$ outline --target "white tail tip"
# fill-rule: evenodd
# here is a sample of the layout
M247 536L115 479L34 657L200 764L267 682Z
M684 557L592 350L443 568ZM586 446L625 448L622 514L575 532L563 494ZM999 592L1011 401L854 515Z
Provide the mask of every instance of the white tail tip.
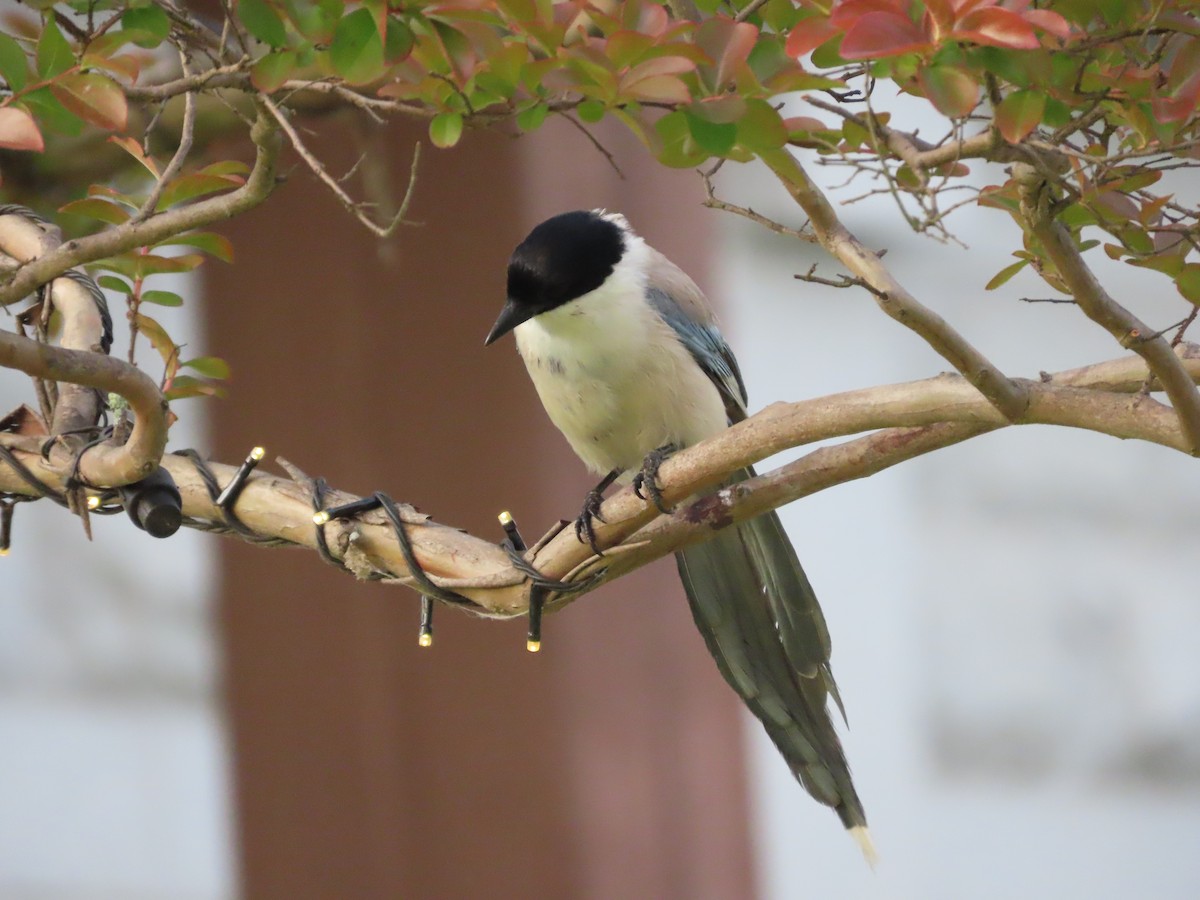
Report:
M869 832L866 826L856 826L849 829L849 834L857 843L868 865L874 870L879 858Z

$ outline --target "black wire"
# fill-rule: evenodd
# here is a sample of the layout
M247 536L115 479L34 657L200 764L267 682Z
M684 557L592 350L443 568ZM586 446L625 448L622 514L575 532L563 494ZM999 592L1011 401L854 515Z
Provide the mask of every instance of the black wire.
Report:
M173 455L184 457L191 462L204 483L210 499L221 515L224 523L232 531L252 541L263 543L278 539L264 539L240 520L232 508L218 506L216 502L222 490L215 475L207 463L195 449L189 448L181 450L173 451ZM282 541L281 544L290 544L294 542Z
M334 557L329 548L325 535L323 525L315 525L316 534L317 550L321 558L327 563L343 570L349 571L344 562ZM315 513L323 511L325 504L325 499L329 491L327 481L322 477L318 477L312 480L312 505Z
M390 497L382 492L377 492L373 495L379 499L382 508L391 524L412 578L419 586L420 593L431 596L444 602L460 605L464 604L474 606L478 605L468 598L438 586L430 579L416 559L411 543L395 503Z
M32 500L46 497L64 508L68 505L64 496L57 493L33 474L8 448L0 444L0 458L7 464L36 492L37 496L32 498L16 494L5 494L17 500Z

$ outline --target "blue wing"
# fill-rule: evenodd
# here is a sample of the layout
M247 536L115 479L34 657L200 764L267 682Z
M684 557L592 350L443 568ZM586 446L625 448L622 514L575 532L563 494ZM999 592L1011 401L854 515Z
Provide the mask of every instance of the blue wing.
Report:
M724 402L730 424L743 420L746 416L747 395L743 379L734 354L715 325L699 323L685 314L678 304L663 290L652 286L647 292L648 299L656 311L673 330L698 364L717 388Z

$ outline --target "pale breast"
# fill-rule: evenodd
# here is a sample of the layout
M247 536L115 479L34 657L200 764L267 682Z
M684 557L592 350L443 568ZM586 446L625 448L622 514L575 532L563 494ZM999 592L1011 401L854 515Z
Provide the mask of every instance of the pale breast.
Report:
M616 308L578 301L524 323L516 329L517 345L548 415L587 466L600 475L615 469L637 470L647 452L667 444L687 446L726 427L726 415L720 395L667 325L643 305Z

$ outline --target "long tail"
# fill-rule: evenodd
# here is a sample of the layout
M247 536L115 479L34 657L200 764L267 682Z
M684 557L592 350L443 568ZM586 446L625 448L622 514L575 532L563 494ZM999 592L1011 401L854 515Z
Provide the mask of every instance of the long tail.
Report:
M833 808L867 854L866 818L827 707L829 694L842 707L829 665L830 651L829 635L818 602L776 514L768 513L735 527L723 529L712 540L685 548L675 556L696 623L724 678L758 718L795 775L813 798ZM732 480L738 482L754 475L748 468Z

